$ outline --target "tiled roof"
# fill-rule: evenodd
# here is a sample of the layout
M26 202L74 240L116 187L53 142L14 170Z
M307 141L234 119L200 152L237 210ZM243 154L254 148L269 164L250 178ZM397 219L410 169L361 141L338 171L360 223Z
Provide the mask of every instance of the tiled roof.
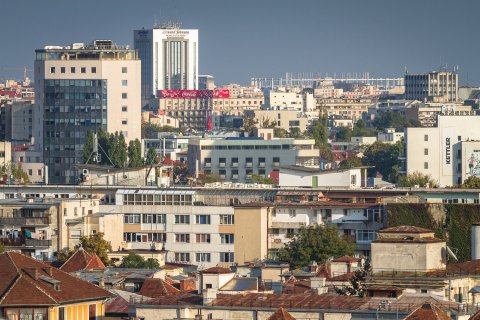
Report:
M469 318L469 320L480 320L480 310L478 311Z
M105 266L98 256L94 253L95 254L90 254L82 248L81 248L75 252L60 268L62 271L70 273L82 270L92 269L97 268L101 269L105 269Z
M161 296L178 294L180 291L167 282L161 279L157 278L146 278L138 294L148 297L155 298Z
M340 275L334 276L328 279L330 281L350 281L357 272L358 271L354 271L354 272L345 273Z
M414 311L405 318L405 320L451 320L451 317L445 312L435 305L430 303L425 303L427 304L424 304L419 308Z
M54 305L91 300L101 300L113 296L111 293L94 285L79 279L51 266L16 252L7 252L0 255L0 306L37 305ZM59 285L56 289L54 284Z
M408 238L382 238L372 241L372 243L434 243L445 242L445 240L440 239L432 237L428 237L416 238L406 237Z
M281 307L279 308L278 308L276 312L271 315L267 320L295 320L295 318L289 314L285 308Z
M361 259L349 256L343 256L332 260L332 262L360 262L361 260Z
M283 293L296 294L311 292L312 291L311 286L311 281L309 280L299 280L291 279L284 282L282 290Z
M201 273L206 274L227 274L234 273L231 269L220 267L210 267L212 268L205 269L201 271Z
M396 226L398 227L393 227L384 229L377 231L380 233L409 233L413 234L428 233L432 233L433 231L429 229L413 226Z
M472 261L467 261L459 263L453 263L447 264L446 271L447 269L447 275L463 274L468 275L480 275L480 260L470 260Z
M197 294L193 294L185 292L181 292L180 294L176 295L168 295L160 297L155 298L147 301L143 301L142 300L143 304L154 305L162 305L164 306L169 305L180 306L178 305L187 306L196 306L203 305L203 297Z

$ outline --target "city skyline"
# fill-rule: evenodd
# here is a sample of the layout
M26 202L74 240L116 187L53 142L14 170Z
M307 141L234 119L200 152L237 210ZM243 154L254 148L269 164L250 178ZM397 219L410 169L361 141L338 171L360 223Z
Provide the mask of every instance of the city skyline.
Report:
M9 46L9 50L4 50L0 67L0 79L17 78L23 77L23 65L32 70L34 57L34 50L49 45L64 45L74 42L90 42L96 39L110 39L119 44L130 44L133 48L133 30L152 27L155 22L173 20L182 22L183 28L199 29L199 73L214 75L218 84L235 83L248 84L251 77L263 77L280 76L287 72L337 73L356 72L368 72L373 76L403 76L406 67L410 73L420 73L439 69L446 64L448 71L458 64L460 85L474 85L480 83L480 67L472 53L479 49L480 45L468 40L475 27L475 13L480 5L473 1L405 1L400 5L387 1L338 1L334 3L321 1L262 1L258 3L249 0L240 2L205 1L201 2L181 1L142 1L138 3L117 3L112 1L69 3L58 1L39 2L29 1L20 1L4 4L5 11L9 12L0 23L4 30L4 44Z

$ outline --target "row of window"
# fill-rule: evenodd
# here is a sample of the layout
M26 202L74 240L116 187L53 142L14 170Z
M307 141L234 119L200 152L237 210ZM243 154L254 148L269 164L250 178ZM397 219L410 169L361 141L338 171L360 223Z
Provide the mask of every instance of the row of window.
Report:
M230 162L232 166L238 166L239 160L238 156L233 158L231 158ZM266 161L266 157L259 157L258 160L258 166L265 165ZM218 158L219 164L221 166L225 166L227 163L227 158ZM246 165L247 164L253 165L253 159L252 157L249 157L245 158ZM204 158L204 164L208 166L208 165L212 163L212 158ZM280 157L273 157L273 163L279 163L280 161Z
M50 73L55 74L59 68L60 72L60 73L65 74L67 70L67 68L65 67L59 67L57 70L57 67L50 67ZM87 68L85 67L80 67L80 73L86 74L85 73L87 72ZM72 74L76 73L77 70L76 67L70 67L69 69ZM97 68L95 67L91 67L90 70L90 72L94 74L97 72ZM122 73L127 73L128 70L127 67L122 67ZM122 84L123 86L123 82L122 80Z
M175 255L175 261L178 262L182 262L187 263L192 262L191 260L191 256L189 252L176 252ZM234 253L232 252L220 252L219 254L219 258L220 262L234 262ZM195 253L195 261L198 262L211 262L211 253Z
M142 242L146 243L155 242L167 242L167 237L166 233L160 232L153 233L131 232L124 232L123 237L125 242ZM195 239L195 243L211 243L211 234L202 233L192 235L188 233L175 233L174 243L193 243L193 238ZM234 234L228 233L220 233L220 244L234 244ZM82 236L80 233L78 237Z
M127 194L123 196L123 204L126 205L193 205L193 200L192 195L184 195L154 194L156 195L150 194Z
M124 214L124 224L140 224L140 221L145 224L166 224L166 214ZM185 214L174 215L174 224L190 224L190 215ZM211 215L195 215L195 224L211 224ZM220 215L220 224L229 225L234 224L234 215L230 215Z
M293 145L288 144L280 145L273 145L269 144L271 145L205 145L201 146L201 150L283 150L289 150L294 148Z

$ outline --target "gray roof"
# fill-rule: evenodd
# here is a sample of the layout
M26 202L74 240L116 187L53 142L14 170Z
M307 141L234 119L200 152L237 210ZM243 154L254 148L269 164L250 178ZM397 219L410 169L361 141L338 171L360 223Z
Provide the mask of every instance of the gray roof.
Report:
M218 290L223 291L254 291L258 290L258 278L236 277L234 277L222 287Z

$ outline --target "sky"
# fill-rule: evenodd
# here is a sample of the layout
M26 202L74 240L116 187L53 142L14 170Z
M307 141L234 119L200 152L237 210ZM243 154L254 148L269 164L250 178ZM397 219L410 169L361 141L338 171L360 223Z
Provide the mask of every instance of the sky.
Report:
M0 53L0 79L23 77L23 66L33 68L34 50L49 45L66 45L76 42L90 42L95 39L111 39L118 44L133 44L133 30L152 27L155 21L180 20L184 28L199 29L199 74L213 74L217 85L232 83L248 84L251 77L273 77L284 76L285 72L311 72L320 75L347 72L369 72L371 77L377 76L402 77L406 69L411 73L421 73L439 69L446 65L449 70L455 65L459 66L460 82L464 85L480 85L480 63L478 59L480 50L478 13L480 9L480 0L288 0L103 0L30 0L2 1Z

